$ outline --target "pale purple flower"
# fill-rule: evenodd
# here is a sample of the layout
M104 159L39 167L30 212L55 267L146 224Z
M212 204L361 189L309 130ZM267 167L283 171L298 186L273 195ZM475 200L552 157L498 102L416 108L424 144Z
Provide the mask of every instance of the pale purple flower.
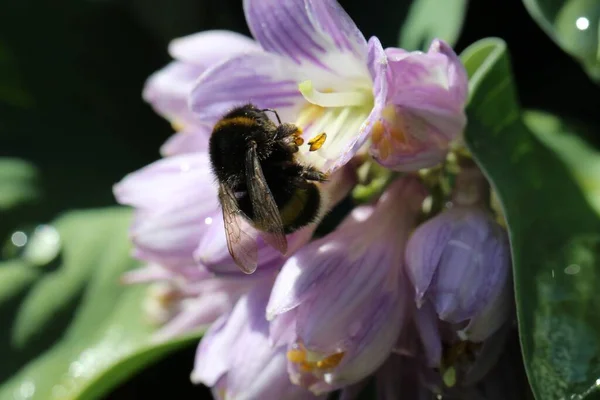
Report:
M130 229L130 236L135 246L134 256L139 259L164 265L179 266L194 264L194 252L198 246L203 235L216 218L220 211L216 186L212 177L207 153L202 151L165 158L128 175L114 187L116 199L122 204L133 206L136 210L133 223Z
M466 76L455 54L444 42L436 41L428 54L412 53L403 61L399 60L400 49L384 50L376 36L367 41L339 4L333 0L244 0L244 9L250 30L262 49L234 56L211 68L202 75L192 92L190 106L200 120L213 123L232 107L251 102L262 108L275 108L283 121L295 123L303 129L305 142L324 131L328 138L320 149L310 152L308 146L301 146L300 153L306 161L326 172L331 172L351 159L363 146L373 132L378 134L375 149L381 159L388 160L382 149L387 137L401 130L414 137L410 143L412 155L426 151L439 152L464 124L464 95L466 91ZM396 157L397 150L394 146L392 157Z
M406 253L406 265L408 274L415 289L417 306L429 301L441 320L454 324L461 324L465 327L459 332L464 340L481 341L496 331L507 319L511 309L510 250L507 233L495 220L491 213L484 205L485 191L483 174L475 169L466 169L457 177L452 207L443 211L417 228L409 240Z
M265 318L264 312L272 283L272 279L260 283L247 295L243 296L229 315L224 316L209 329L198 347L194 369L191 375L192 382L204 384L212 388L214 397L218 399L236 400L247 399L313 399L318 398L305 389L290 382L286 368L286 346L272 346L269 337L269 324Z
M206 328L224 314L229 313L240 297L262 282L267 281L272 281L273 269L270 275L264 274L258 274L248 278L236 276L228 277L217 277L205 268L196 265L169 269L156 264L151 264L128 272L122 277L122 283L129 284L149 283L143 306L146 319L160 328L153 334L153 340L160 342L194 331Z
M272 319L271 334L276 343L291 343L288 354L291 380L317 393L328 391L357 382L376 370L389 355L398 338L406 318L409 303L407 281L403 273L403 261L404 247L410 231L414 227L421 204L426 195L424 188L415 177L405 177L393 183L376 205L356 208L334 232L303 247L286 262L278 276L267 307L267 318Z
M451 48L443 41L436 39L432 43L427 53L417 52L409 52L396 48L385 49L388 67L384 103L380 105L380 118L374 122L370 152L380 164L398 171L410 171L433 166L444 160L453 141L459 140L466 124L466 116L464 110L468 89L468 80L466 72L460 60Z
M177 128L197 128L204 129L208 128L205 123L192 114L188 107L188 96L196 80L207 68L231 56L242 52L259 48L257 44L251 39L235 32L214 30L202 32L175 39L169 45L169 54L175 59L160 70L152 74L146 82L143 92L143 98L152 105L155 111L167 119Z

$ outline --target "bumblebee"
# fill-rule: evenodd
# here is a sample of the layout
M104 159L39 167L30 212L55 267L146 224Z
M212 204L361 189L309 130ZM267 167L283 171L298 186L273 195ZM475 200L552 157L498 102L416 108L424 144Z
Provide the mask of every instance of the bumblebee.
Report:
M264 240L283 254L287 251L286 234L292 233L316 220L322 211L322 196L318 184L327 180L327 176L315 168L296 161L296 154L303 142L301 129L293 124L282 123L275 110L258 108L251 104L246 104L230 111L219 120L214 127L209 142L209 152L212 169L219 185L218 195L222 209L228 249L235 262L246 273L251 273L257 268L257 245L252 230L244 227L245 222L249 223ZM309 143L313 152L315 143L320 147L324 139L323 134ZM279 124L270 120L266 112L273 112Z

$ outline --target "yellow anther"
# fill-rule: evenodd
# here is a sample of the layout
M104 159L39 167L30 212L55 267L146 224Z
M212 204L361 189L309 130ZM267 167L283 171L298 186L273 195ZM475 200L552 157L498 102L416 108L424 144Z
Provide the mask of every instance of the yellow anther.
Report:
M376 144L382 139L385 129L381 121L376 121L373 126L372 130L371 139L372 137L372 142Z
M292 349L287 352L287 359L292 362L295 363L302 363L306 361L306 353L304 350L298 349Z
M341 352L342 353L337 353L324 358L316 363L317 368L322 369L328 369L335 368L341 361L345 353Z
M309 143L310 147L309 151L315 151L321 148L324 143L325 143L327 136L328 135L324 132L320 134L309 140L308 145Z

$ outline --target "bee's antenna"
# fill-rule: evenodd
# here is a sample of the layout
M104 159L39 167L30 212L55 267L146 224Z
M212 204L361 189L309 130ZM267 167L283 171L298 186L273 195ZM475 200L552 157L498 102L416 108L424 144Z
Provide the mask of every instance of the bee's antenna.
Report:
M281 121L279 116L276 110L272 109L264 109L260 110L264 112L266 111L269 111L274 113L276 117L279 124L281 125Z

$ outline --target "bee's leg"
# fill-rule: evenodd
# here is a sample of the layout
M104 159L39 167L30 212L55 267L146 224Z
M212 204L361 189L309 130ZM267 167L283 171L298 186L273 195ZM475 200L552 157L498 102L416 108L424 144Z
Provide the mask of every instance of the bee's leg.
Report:
M266 108L268 109L265 109L259 110L264 112L267 111L274 113L279 124L280 125L281 125L281 121L279 116L276 110Z
M285 123L278 126L276 132L275 136L275 140L279 140L290 137L289 138L298 145L301 145L304 142L301 136L303 132L300 128L293 124ZM301 141L302 143L297 143Z
M313 167L308 166L304 166L301 171L300 174L301 177L306 180L319 182L323 182L327 181L327 175Z

